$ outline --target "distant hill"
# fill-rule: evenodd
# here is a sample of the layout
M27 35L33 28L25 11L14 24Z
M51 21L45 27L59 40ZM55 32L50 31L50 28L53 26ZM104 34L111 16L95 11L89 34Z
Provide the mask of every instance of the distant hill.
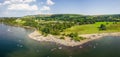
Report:
M83 16L79 14L39 14L37 15L28 15L23 17L72 17L79 16Z
M113 17L119 17L120 15L120 14L114 14L102 15L87 15L75 14L40 14L36 15L28 15L23 17L72 17L85 16L91 16L95 17L106 16L113 16L111 17L115 16Z

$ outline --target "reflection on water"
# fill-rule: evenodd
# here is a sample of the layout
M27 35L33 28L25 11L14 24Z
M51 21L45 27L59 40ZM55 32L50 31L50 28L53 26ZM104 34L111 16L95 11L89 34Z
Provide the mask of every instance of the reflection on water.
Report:
M47 42L38 42L31 39L28 36L26 36L34 30L28 29L26 29L18 27L9 26L2 24L0 24L0 57L118 57L120 56L119 52L120 54L120 37L106 37L99 39L93 41L88 43L81 46L71 47L66 47L55 43Z

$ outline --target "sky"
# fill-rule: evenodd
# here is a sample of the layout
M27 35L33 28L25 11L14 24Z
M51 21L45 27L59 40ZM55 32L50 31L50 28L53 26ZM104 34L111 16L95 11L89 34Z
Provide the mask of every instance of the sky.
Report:
M120 0L0 0L0 17L18 17L28 15L44 14L75 14L90 15L96 15L111 14L120 14Z

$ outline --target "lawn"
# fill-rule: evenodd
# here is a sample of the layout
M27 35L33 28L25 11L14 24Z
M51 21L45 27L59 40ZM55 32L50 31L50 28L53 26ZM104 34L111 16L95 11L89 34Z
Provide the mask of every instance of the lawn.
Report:
M95 24L91 24L83 25L77 25L72 27L65 30L63 31L65 32L61 32L67 34L72 33L85 34L99 33L112 32L120 32L120 22L116 23L118 24L113 24L113 22L96 22ZM100 31L98 27L100 27L101 23L102 24L106 25L107 29L107 30ZM108 23L108 24L107 25L107 23Z

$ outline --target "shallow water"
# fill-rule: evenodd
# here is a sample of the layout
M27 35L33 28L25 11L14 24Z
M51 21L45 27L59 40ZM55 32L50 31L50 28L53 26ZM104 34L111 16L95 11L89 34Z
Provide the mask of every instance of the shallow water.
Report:
M47 42L38 42L31 39L27 36L30 33L34 31L30 29L26 29L18 27L9 26L2 24L0 24L0 57L119 57L120 55L120 37L115 37L109 36L99 39L92 41L81 46L83 47L81 49L80 46L72 47L66 47L55 43Z

